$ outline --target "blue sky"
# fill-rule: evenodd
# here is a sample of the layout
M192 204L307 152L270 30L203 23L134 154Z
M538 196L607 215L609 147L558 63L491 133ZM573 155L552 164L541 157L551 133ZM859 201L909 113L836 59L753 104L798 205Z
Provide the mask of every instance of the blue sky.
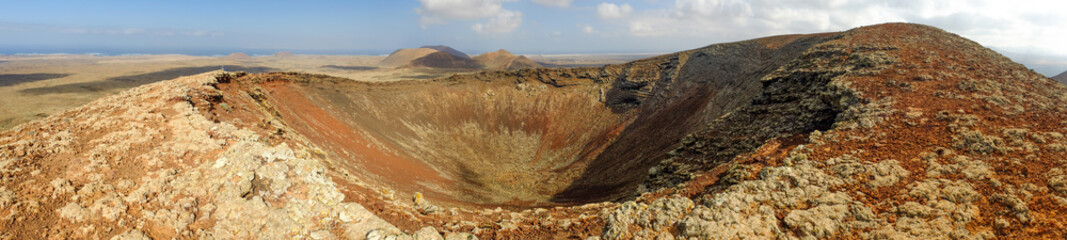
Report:
M1067 14L1060 13L1067 8L1067 1L927 0L872 1L866 0L524 0L296 1L99 1L3 0L0 4L0 51L9 52L25 49L41 50L100 49L122 52L233 52L253 49L319 53L387 53L398 48L443 44L474 54L501 49L528 54L673 52L712 44L779 34L837 31L884 22L914 22L936 26L961 35L998 50L1047 74L1055 68L1067 69Z

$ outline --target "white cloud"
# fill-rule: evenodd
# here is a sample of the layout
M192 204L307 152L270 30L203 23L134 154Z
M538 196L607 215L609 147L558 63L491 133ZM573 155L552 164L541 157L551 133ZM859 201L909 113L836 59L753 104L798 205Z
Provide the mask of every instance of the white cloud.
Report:
M420 26L426 29L429 25L438 24L445 24L451 20L473 20L490 18L487 23L477 23L471 26L472 30L481 33L506 33L511 32L521 24L522 20L522 13L518 11L512 11L503 8L503 2L515 0L419 0L421 6L414 11L421 16Z
M633 12L633 8L628 4L617 5L612 3L603 2L597 6L597 15L602 19L618 19L626 17Z
M572 1L573 0L532 0L534 3L546 6L557 7L569 7Z
M578 26L582 31L583 33L590 34L595 33L596 31L593 27L587 24L579 24Z
M664 8L643 10L624 22L634 36L647 36L690 37L707 41L720 41L739 40L778 34L841 31L856 27L887 22L912 22L932 25L974 40L985 45L1008 49L1044 49L1067 55L1067 44L1063 44L1063 39L1067 39L1067 15L1059 12L1067 8L1067 1L1048 1L1040 3L992 0L961 1L949 0L910 0L892 1L848 0L763 0L753 1L731 0L676 0ZM603 3L598 8L597 14L603 19L618 19L626 16L625 6Z
M501 10L498 15L490 19L486 24L479 23L472 25L472 30L473 30L479 33L505 33L512 32L522 24L522 13L518 11Z
M416 13L421 16L421 23L425 26L431 24L441 24L445 23L449 20L469 20L485 18L494 16L503 10L502 4L503 0L419 0L421 6L415 9Z

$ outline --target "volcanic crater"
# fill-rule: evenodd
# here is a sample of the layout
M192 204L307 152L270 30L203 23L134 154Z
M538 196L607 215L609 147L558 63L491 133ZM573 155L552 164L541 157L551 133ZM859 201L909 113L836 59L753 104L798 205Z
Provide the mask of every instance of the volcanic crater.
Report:
M633 200L639 187L654 192L646 182L651 168L682 144L682 139L736 109L762 101L797 101L759 98L767 85L776 88L802 87L793 82L783 83L760 82L760 78L771 73L826 36L788 36L690 51L615 66L567 69L537 69L462 75L426 82L365 83L319 75L284 73L242 75L217 86L229 96L255 96L254 101L227 102L231 109L266 109L283 130L301 134L310 145L319 147L341 179L397 191L406 197L418 193L439 205L520 210L538 207L567 206L606 201ZM797 121L770 123L759 121L723 126L735 130L767 128L788 130L766 132L756 140L828 129L837 112L824 103ZM233 113L214 111L224 119ZM786 43L770 48L768 44ZM804 97L804 93L788 93Z
M29 221L6 221L4 227L22 229L16 237L49 235L73 238L108 235L199 238L288 237L376 239L388 236L472 236L507 239L662 238L923 238L943 236L977 239L1001 237L1062 238L1067 199L1064 165L1066 88L968 40L926 25L884 24L835 33L779 36L722 44L615 65L575 68L540 68L460 74L433 80L375 83L304 73L209 73L144 86L81 108L22 126L0 135L3 186L0 190L0 207L32 215L34 221L98 227L56 229Z

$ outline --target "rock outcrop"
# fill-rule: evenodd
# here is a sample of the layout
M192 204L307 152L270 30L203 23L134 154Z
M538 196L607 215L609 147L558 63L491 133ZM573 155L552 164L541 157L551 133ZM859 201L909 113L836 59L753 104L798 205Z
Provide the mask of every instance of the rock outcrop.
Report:
M146 85L0 133L0 238L234 238L389 239L425 238L714 239L755 238L815 239L828 238L896 239L945 238L961 239L1024 238L1062 239L1067 233L1067 161L1067 88L976 43L932 27L909 24L883 24L834 33L778 36L716 45L605 67L492 71L417 82L365 83L320 75L296 73L241 74L214 72ZM412 60L442 52L429 48L405 53Z

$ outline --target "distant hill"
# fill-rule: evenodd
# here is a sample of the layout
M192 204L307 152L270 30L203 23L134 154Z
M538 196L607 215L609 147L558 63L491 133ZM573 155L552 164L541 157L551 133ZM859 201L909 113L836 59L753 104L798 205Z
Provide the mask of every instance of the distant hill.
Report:
M1051 78L1061 83L1067 84L1067 71L1053 77Z
M237 53L232 53L225 57L224 58L232 60L246 60L251 58L248 54L241 52L235 52Z
M439 51L416 59L410 62L410 66L415 67L451 68L479 68L480 66L474 61L468 58L463 58L447 52Z
M475 57L473 59L487 69L500 70L513 70L529 68L535 68L542 67L542 65L529 59L524 56L517 56L501 48L500 50L493 52L482 54Z
M444 68L478 68L479 65L470 59L448 52L430 48L415 48L413 49L400 49L394 52L380 62L379 66L384 67L421 67ZM452 48L444 47L446 50ZM453 49L452 51L458 52Z
M388 68L411 67L456 68L482 68L490 70L512 70L543 67L542 65L523 56L515 55L503 49L479 55L472 58L467 54L459 51L447 46L438 45L436 46L424 46L419 48L405 49L398 49L380 62L379 66Z
M379 65L382 67L398 67L403 66L409 64L413 60L439 51L434 49L426 48L415 48L411 49L399 49L390 54L390 55L381 61Z
M420 48L426 48L433 49L451 54L454 56L467 59L471 59L469 55L465 53L444 45L434 45L430 46L423 46Z
M280 51L275 53L271 56L278 57L290 57L295 55L291 52L285 51Z

